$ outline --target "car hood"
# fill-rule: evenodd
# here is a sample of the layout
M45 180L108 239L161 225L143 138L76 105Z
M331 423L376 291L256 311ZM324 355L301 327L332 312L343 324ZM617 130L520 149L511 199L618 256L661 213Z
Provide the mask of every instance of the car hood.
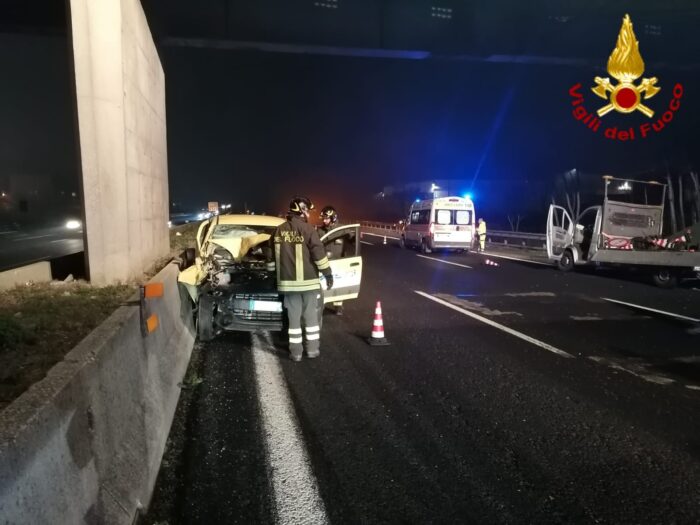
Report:
M251 249L258 245L269 241L271 235L267 234L258 234L242 238L239 237L233 238L211 239L209 243L222 247L231 253L235 261L240 262L247 253Z

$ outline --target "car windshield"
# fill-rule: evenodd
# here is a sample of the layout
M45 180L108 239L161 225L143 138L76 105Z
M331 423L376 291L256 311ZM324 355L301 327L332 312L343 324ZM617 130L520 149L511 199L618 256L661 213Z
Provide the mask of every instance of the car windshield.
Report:
M243 238L253 236L260 234L272 234L274 228L260 226L238 225L219 224L215 226L211 239L220 239Z

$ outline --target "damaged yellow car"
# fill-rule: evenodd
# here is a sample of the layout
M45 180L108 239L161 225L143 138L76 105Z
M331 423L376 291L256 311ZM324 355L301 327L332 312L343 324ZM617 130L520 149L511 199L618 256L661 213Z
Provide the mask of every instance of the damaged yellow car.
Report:
M210 340L221 331L283 330L286 318L281 297L276 287L276 272L267 263L271 260L270 239L277 227L285 221L281 218L261 215L218 215L201 223L197 232L194 259L179 275L178 280L186 289L195 306L195 319L200 340ZM334 277L334 287L328 291L321 275L322 290L319 296L319 318L324 304L332 301L356 299L360 291L362 268L359 225L354 224L337 228L320 237L331 257L330 262ZM331 248L342 244L343 248L341 253Z

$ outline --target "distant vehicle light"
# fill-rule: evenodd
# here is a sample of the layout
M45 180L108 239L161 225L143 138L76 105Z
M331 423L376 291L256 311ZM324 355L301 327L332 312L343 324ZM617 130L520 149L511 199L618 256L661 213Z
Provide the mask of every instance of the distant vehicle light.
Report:
M172 221L169 220L168 223L168 227L171 228L172 226Z
M623 191L631 191L632 189L632 187L627 180L624 183L618 186L618 190Z
M71 230L75 230L79 229L83 226L82 225L81 221L73 219L69 219L65 224L65 228Z

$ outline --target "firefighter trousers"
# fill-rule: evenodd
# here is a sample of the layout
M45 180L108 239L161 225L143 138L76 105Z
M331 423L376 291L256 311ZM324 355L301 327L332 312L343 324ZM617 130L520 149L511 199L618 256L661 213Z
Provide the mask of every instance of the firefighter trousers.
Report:
M306 352L309 357L316 357L320 352L319 302L321 298L320 289L306 292L292 292L284 294L284 305L287 311L288 320L289 350L293 357L301 357L303 352L303 339L301 335L305 335L306 343Z

